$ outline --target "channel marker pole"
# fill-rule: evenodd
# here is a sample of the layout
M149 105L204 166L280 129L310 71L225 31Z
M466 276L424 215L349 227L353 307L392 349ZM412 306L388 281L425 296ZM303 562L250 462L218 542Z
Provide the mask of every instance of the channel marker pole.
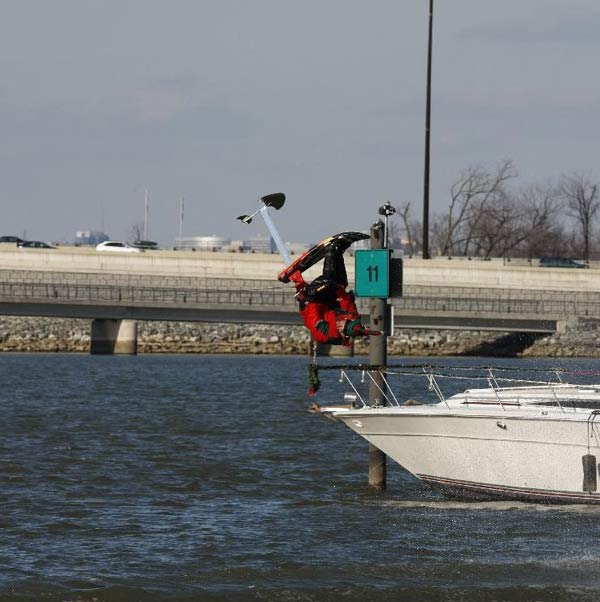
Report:
M386 321L387 305L387 298L370 298L370 327L381 331L382 335L370 337L369 365L383 366L387 365L387 325ZM369 486L378 491L383 491L386 487L386 455L375 446L369 443L368 455L369 459L369 472L368 476ZM385 405L385 398L375 383L385 392L385 383L380 373L373 373L374 382L370 382L370 405L375 406ZM382 249L386 247L384 222L379 219L371 228L371 249Z

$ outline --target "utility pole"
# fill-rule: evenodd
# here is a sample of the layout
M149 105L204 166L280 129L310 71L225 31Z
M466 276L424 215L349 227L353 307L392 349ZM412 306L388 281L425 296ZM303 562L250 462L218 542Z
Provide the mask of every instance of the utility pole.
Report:
M181 245L182 234L183 230L184 208L184 197L181 197L180 202L179 223L179 245Z
M381 331L382 335L370 337L369 365L384 367L387 363L387 298L371 298L370 305L370 327ZM380 492L386 489L386 456L380 449L369 443L368 453L369 463L368 481L370 486ZM373 380L370 384L369 395L370 405L375 406L385 405L385 398L381 391L385 391L385 383L380 372L372 372ZM387 248L386 229L383 222L380 218L371 228L370 232L371 238L371 250Z
M144 222L144 240L148 240L148 235L147 230L148 224L148 220L149 198L149 194L147 188L145 191L145 201Z
M429 246L429 192L430 170L430 139L431 117L431 87L432 65L432 41L433 19L433 0L429 1L429 22L428 45L427 68L426 101L425 132L425 150L424 173L423 212L422 255L423 259L430 259Z

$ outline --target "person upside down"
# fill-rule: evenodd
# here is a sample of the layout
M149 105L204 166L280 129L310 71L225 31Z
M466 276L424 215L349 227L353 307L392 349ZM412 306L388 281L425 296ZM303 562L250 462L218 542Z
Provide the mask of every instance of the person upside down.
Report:
M305 324L317 342L336 345L349 345L352 338L373 335L381 335L380 331L369 329L361 323L361 318L355 303L355 297L352 291L347 291L348 282L343 255L350 243L340 241L331 243L324 257L323 274L308 284L303 278L299 270L290 276L290 280L294 282L297 291L296 298L299 303L299 310Z

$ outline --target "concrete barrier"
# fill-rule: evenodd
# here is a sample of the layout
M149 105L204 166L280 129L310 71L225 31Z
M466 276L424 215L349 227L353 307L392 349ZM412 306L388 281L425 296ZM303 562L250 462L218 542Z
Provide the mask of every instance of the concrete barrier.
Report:
M63 247L51 250L25 249L2 245L0 249L0 270L7 270L61 272L126 276L133 279L136 275L158 278L206 278L260 280L275 282L283 263L278 254L172 251L148 251L140 253L111 253L73 247ZM600 269L543 268L500 261L471 261L442 258L427 260L411 258L404 261L404 282L407 286L468 288L473 289L499 289L519 291L574 291L580 293L600 293ZM354 282L354 259L348 255L346 262L350 282ZM306 273L306 278L311 279L320 274L321 266L317 265ZM177 286L172 280L170 286Z

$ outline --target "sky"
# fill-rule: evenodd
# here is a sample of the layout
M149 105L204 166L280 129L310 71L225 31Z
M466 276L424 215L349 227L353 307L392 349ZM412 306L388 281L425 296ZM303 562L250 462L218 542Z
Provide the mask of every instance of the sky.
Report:
M73 241L76 230L103 229L115 239L128 240L133 226L144 222L144 190L149 190L148 238L170 246L178 234L180 197L185 197L183 235L219 235L238 240L264 233L260 221L244 226L234 218L258 208L258 196L283 191L288 201L274 217L284 240L312 242L343 230L366 230L377 218L377 208L386 201L398 206L410 201L418 218L422 211L428 0L252 0L4 0L0 5L0 183L1 235L15 234L46 241ZM543 181L576 171L599 179L600 87L597 65L600 52L600 5L595 0L510 0L435 0L434 15L431 156L431 212L445 211L451 185L465 168L513 159L523 182Z

